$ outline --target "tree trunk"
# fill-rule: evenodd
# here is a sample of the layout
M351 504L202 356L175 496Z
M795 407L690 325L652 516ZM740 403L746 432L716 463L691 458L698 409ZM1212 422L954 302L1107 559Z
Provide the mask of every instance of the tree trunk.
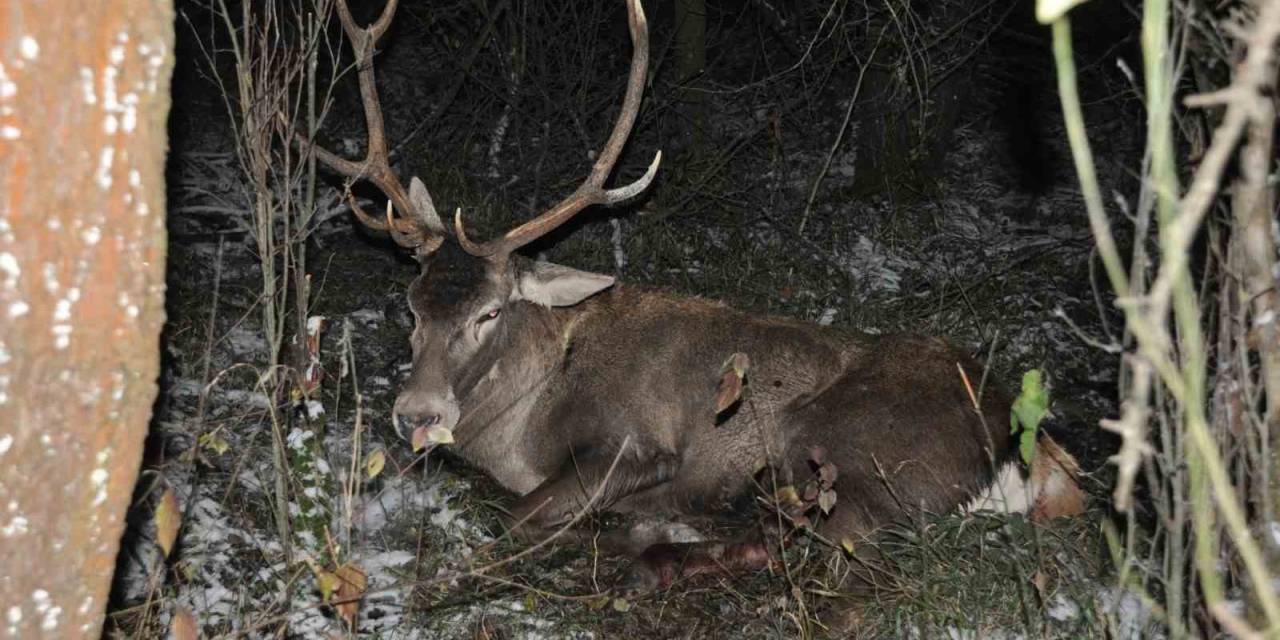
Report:
M705 94L693 87L705 69L706 52L705 47L706 15L705 0L675 0L677 74L679 85L677 100L684 117L692 150L696 153L702 152L703 130L705 123Z
M1280 332L1277 328L1280 323L1280 294L1277 290L1280 280L1276 274L1277 247L1273 230L1276 198L1275 187L1268 181L1275 161L1274 130L1276 118L1276 103L1270 96L1256 99L1254 111L1240 155L1241 179L1234 189L1232 207L1234 219L1233 241L1239 246L1238 276L1242 278L1244 298L1242 303L1250 309L1251 322L1248 331L1259 358L1261 387L1266 397L1263 426L1269 446L1269 477L1266 488L1271 500L1263 502L1260 517L1265 523L1275 521L1280 515L1280 435ZM1272 77L1268 84L1274 95L1275 81Z
M49 0L37 3L20 1L0 3L0 636L28 638L99 637L127 505L135 482L159 369L158 338L162 323L165 250L164 167L174 20L171 0Z

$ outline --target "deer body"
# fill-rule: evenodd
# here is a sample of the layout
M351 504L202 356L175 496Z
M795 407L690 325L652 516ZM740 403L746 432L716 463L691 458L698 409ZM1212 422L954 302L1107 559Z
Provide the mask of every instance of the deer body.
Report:
M826 449L840 474L835 488L842 504L821 526L847 534L867 532L901 516L903 507L947 512L985 487L1008 452L1007 399L991 390L983 400L989 433L972 405L956 365L976 383L983 374L972 360L940 340L915 336L877 336L790 320L743 313L718 303L640 287L607 286L611 278L556 267L557 279L592 279L585 299L562 299L558 307L521 297L506 301L479 349L463 365L440 367L441 340L458 321L452 317L414 333L421 363L396 402L405 437L429 415L456 414L452 428L456 452L522 498L512 510L512 518L540 528L557 527L587 505L613 466L605 492L590 507L657 515L706 515L726 511L752 493L757 471L767 465L784 473L780 483L802 482L812 473L807 456L814 446ZM468 270L457 263L476 259L448 246L424 264L424 275L411 291L410 303L420 319L446 303L441 292L485 292L484 282L458 283L459 275L485 273L483 261ZM741 405L718 420L713 403L720 365L732 353L747 353L753 361ZM502 295L475 295L470 316L479 316ZM457 411L442 411L441 370ZM517 256L506 270L521 274L536 264ZM426 360L437 364L429 375Z

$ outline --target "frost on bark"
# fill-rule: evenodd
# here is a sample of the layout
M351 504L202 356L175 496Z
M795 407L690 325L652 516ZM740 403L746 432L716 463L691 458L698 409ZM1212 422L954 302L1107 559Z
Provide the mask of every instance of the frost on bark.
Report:
M170 0L50 0L0 2L0 637L98 637L126 510L134 484L156 386L159 332L162 324L165 245L163 172L173 44L173 12Z

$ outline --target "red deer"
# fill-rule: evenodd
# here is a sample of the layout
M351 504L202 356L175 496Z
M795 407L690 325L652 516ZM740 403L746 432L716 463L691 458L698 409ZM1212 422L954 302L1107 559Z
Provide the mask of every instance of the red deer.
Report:
M906 511L949 512L977 497L1010 459L1009 398L991 384L976 398L961 376L978 382L984 370L971 357L940 339L908 335L875 335L780 318L747 314L714 302L615 282L611 277L527 258L515 252L593 205L615 205L641 194L653 179L661 156L634 182L611 190L604 187L636 119L646 75L648 51L646 19L637 0L627 1L633 56L621 112L587 179L569 197L491 242L477 243L466 236L460 210L450 231L441 221L423 183L415 178L406 190L390 168L371 58L375 44L391 22L397 0L389 0L380 18L369 28L357 27L344 1L338 4L341 20L356 52L369 137L367 157L355 163L316 148L319 159L348 178L371 180L389 199L386 217L374 217L348 198L359 220L415 250L422 271L407 293L416 325L411 337L413 373L394 403L393 426L407 440L428 429L451 435L456 453L520 497L509 511L510 522L531 538L542 538L588 508L664 518L719 515L752 494L761 468L775 469L789 485L811 477L813 451L821 451L839 473L830 487L839 501L814 527L832 540L862 535L902 519ZM768 559L759 546L689 542L686 526L636 527L616 540L617 546L655 561L660 583L673 577L661 558L703 551L711 563L749 565ZM738 353L750 356L747 390L736 409L718 416L714 400L723 362Z

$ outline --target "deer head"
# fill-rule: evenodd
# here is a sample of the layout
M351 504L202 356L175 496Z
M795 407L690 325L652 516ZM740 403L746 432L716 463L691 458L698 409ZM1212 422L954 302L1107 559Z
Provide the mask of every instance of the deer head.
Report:
M363 179L372 182L389 198L385 216L380 219L365 212L347 189L348 202L358 219L369 228L389 233L399 245L413 249L422 271L407 293L416 324L411 339L413 354L412 375L396 400L393 414L396 432L408 439L415 430L439 425L451 431L461 421L462 400L485 384L503 384L497 366L505 354L539 348L525 339L537 330L539 309L574 305L614 284L614 278L544 262L534 262L514 252L555 229L591 205L615 205L641 194L653 180L662 157L659 151L643 177L613 190L604 188L636 120L646 78L648 47L646 19L638 0L626 0L633 53L625 96L618 118L588 177L575 191L549 209L491 241L478 243L467 237L460 209L456 212L452 231L443 225L425 185L415 177L406 190L391 168L371 58L377 42L389 27L398 2L389 0L378 20L366 29L356 25L344 0L338 0L339 17L355 52L369 141L365 160L349 161L300 139L302 147L312 147L319 161L353 181Z

